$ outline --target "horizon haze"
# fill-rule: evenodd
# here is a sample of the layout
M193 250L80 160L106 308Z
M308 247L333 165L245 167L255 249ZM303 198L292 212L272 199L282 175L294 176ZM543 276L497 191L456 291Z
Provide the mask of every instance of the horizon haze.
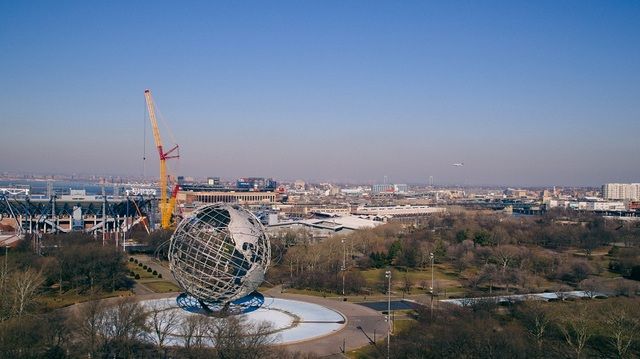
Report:
M180 146L181 161L173 173L187 176L232 178L250 176L360 183L382 182L385 175L394 183L426 183L431 175L437 184L547 186L598 186L607 182L640 182L640 3L575 1L403 2L352 1L294 2L125 2L93 3L77 1L0 2L0 172L87 173L140 176L143 172L143 151L146 147L146 177L154 177L159 169L143 95L144 89L151 89L165 126L160 127L166 147L175 140Z

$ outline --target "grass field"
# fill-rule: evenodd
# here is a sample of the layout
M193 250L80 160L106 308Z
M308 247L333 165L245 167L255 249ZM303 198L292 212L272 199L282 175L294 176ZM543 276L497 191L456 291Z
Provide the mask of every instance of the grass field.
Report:
M139 275L141 280L142 279L152 279L157 277L152 274L152 272L149 272L136 264L132 262L128 262L127 265L127 269L134 272L134 273Z
M161 281L148 281L142 282L145 286L157 293L177 292L180 291L180 288L171 282L165 281L159 280Z
M392 280L400 280L406 275L413 282L424 280L431 280L431 270L430 268L422 270L409 269L408 271L400 270L393 268L391 269L392 275ZM374 269L366 270L361 272L367 282L374 282L382 280L384 277L384 273L386 269L383 268L379 269ZM439 280L457 280L457 276L449 272L447 268L441 268L440 265L434 267L434 279Z
M83 302L94 299L94 298L86 294L82 294L72 290L60 294L57 292L39 296L36 300L37 303L48 310L56 309ZM100 293L97 298L102 299L114 297L127 296L132 295L132 292L128 290L122 290L109 293Z
M153 275L153 270L158 270L152 266L147 267L152 269L152 272L149 272L141 266L134 262L127 262L127 269L135 274L139 275L139 279L134 280L150 290L156 293L160 293L175 292L180 291L180 288L172 282L161 279L157 275Z
M394 333L400 333L411 329L416 321L412 319L396 319L394 322Z
M337 297L340 295L338 294L333 292L319 291L303 289L288 288L284 290L287 293L297 294L308 295L326 297Z
M412 292L420 290L420 286L429 286L431 279L431 269L417 270L410 269L406 271L395 269L391 270L392 285L395 290L400 290L404 285L405 276L410 281L412 288ZM441 288L446 288L447 292L452 292L461 290L458 276L445 266L437 264L434 268L434 279ZM379 287L385 280L384 275L385 269L369 269L361 272L366 282L368 287L375 289Z

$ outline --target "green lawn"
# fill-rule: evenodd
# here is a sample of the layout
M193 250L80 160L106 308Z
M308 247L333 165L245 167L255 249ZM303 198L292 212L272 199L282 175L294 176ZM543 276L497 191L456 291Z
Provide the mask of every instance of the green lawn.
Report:
M408 277L412 285L410 295L415 295L424 294L427 289L421 287L421 285L429 285L431 280L431 273L430 269L424 270L411 270L405 271L392 268L392 284L394 293L400 292L403 288L405 275ZM369 289L366 294L352 295L347 295L348 301L364 301L366 296L366 300L374 300L379 298L384 298L384 293L380 292L380 286L387 283L384 277L385 268L381 269L372 269L360 271L366 283L363 288ZM434 273L434 279L439 283L441 292L452 293L459 294L463 289L457 276L449 273L447 269L436 265ZM321 291L305 289L285 288L286 293L316 296L331 298L342 298L341 294L334 292Z
M320 291L319 291L304 289L288 288L284 290L285 293L298 294L315 296L332 297L337 297L340 295L334 292Z
M416 321L412 319L396 319L394 322L394 326L395 334L403 332L408 330L412 328L413 324L417 322Z
M319 291L304 289L288 288L283 292L287 293L313 296L331 298L338 300L340 300L344 297L340 294L335 292ZM352 302L373 301L386 299L386 295L382 293L375 293L370 294L364 294L346 295L347 301Z
M136 264L131 262L127 263L127 269L134 272L134 273L139 275L141 280L142 279L152 279L157 277L152 274L152 272L149 272Z
M57 292L53 292L37 297L36 302L47 310L51 310L61 308L78 303L84 302L95 299L103 299L112 297L127 296L132 295L132 292L128 290L124 290L112 292L100 293L97 298L84 294L80 294L73 290L69 290L61 294Z
M392 280L404 278L405 273L411 280L431 280L431 268L423 269L410 269L407 271L391 268L392 276ZM370 270L361 271L366 281L378 281L382 279L386 270L387 269L382 268L380 269L368 269ZM457 280L457 276L445 269L435 266L434 269L434 279L439 280Z
M145 286L157 293L177 292L180 291L180 288L171 282L165 281L159 280L161 281L153 281L143 282L144 286Z
M422 284L429 284L431 280L431 269L419 270L415 270L411 269L407 271L392 268L391 270L392 284L395 289L403 287L405 275L409 279L414 290ZM444 287L453 289L459 286L459 282L458 277L450 272L447 268L443 268L439 265L434 267L434 279L440 282L440 285ZM384 275L385 269L369 269L361 272L369 288L376 288L385 280Z

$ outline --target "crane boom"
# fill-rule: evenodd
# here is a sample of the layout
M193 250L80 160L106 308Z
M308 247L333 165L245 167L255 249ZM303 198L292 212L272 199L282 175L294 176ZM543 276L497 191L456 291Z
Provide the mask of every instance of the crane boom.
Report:
M160 163L160 199L161 227L164 229L169 229L171 217L175 203L175 198L177 194L177 185L173 188L170 200L167 195L167 190L169 180L167 174L166 159L179 158L179 147L176 145L167 151L164 151L159 129L155 113L155 108L150 89L146 89L144 93L149 117L152 127L155 144L159 155Z

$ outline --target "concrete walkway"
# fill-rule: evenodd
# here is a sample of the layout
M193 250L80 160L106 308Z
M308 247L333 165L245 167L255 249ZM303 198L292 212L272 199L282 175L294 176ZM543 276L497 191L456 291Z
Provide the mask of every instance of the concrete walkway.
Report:
M283 292L280 285L267 290L262 294L266 297L270 297L297 300L321 305L339 312L347 319L346 324L342 330L326 336L298 343L283 345L289 350L315 354L324 357L342 357L343 345L347 351L370 345L374 339L379 341L387 337L387 323L384 316L378 311L347 301L343 301L339 298L327 298ZM161 273L163 279L177 284L169 269L153 258L146 255L134 255L133 257ZM142 285L136 288L136 297L142 300L147 299L165 298L178 293L164 293L152 294Z
M322 357L343 357L342 350L344 344L348 351L370 345L373 339L380 340L386 338L387 326L383 315L372 309L354 303L341 301L335 298L331 299L297 294L281 293L281 287L275 287L264 292L264 297L282 298L317 304L339 312L347 318L345 326L339 331L326 336L296 343L282 345L286 349L297 352L312 353ZM151 293L147 294L135 295L136 299L140 301L173 297L180 293ZM81 303L62 309L66 311L75 311L87 303ZM101 300L102 305L113 303L120 298L115 297Z
M284 345L289 350L315 354L323 357L330 356L334 356L339 357L342 351L343 343L346 347L346 352L355 349L371 344L374 337L378 340L385 338L387 333L387 324L382 314L374 310L354 303L342 301L338 299L325 298L296 294L282 293L280 285L264 292L265 297L271 296L277 298L291 299L318 304L337 311L344 315L347 319L347 323L343 329L333 334L319 338L294 344Z

